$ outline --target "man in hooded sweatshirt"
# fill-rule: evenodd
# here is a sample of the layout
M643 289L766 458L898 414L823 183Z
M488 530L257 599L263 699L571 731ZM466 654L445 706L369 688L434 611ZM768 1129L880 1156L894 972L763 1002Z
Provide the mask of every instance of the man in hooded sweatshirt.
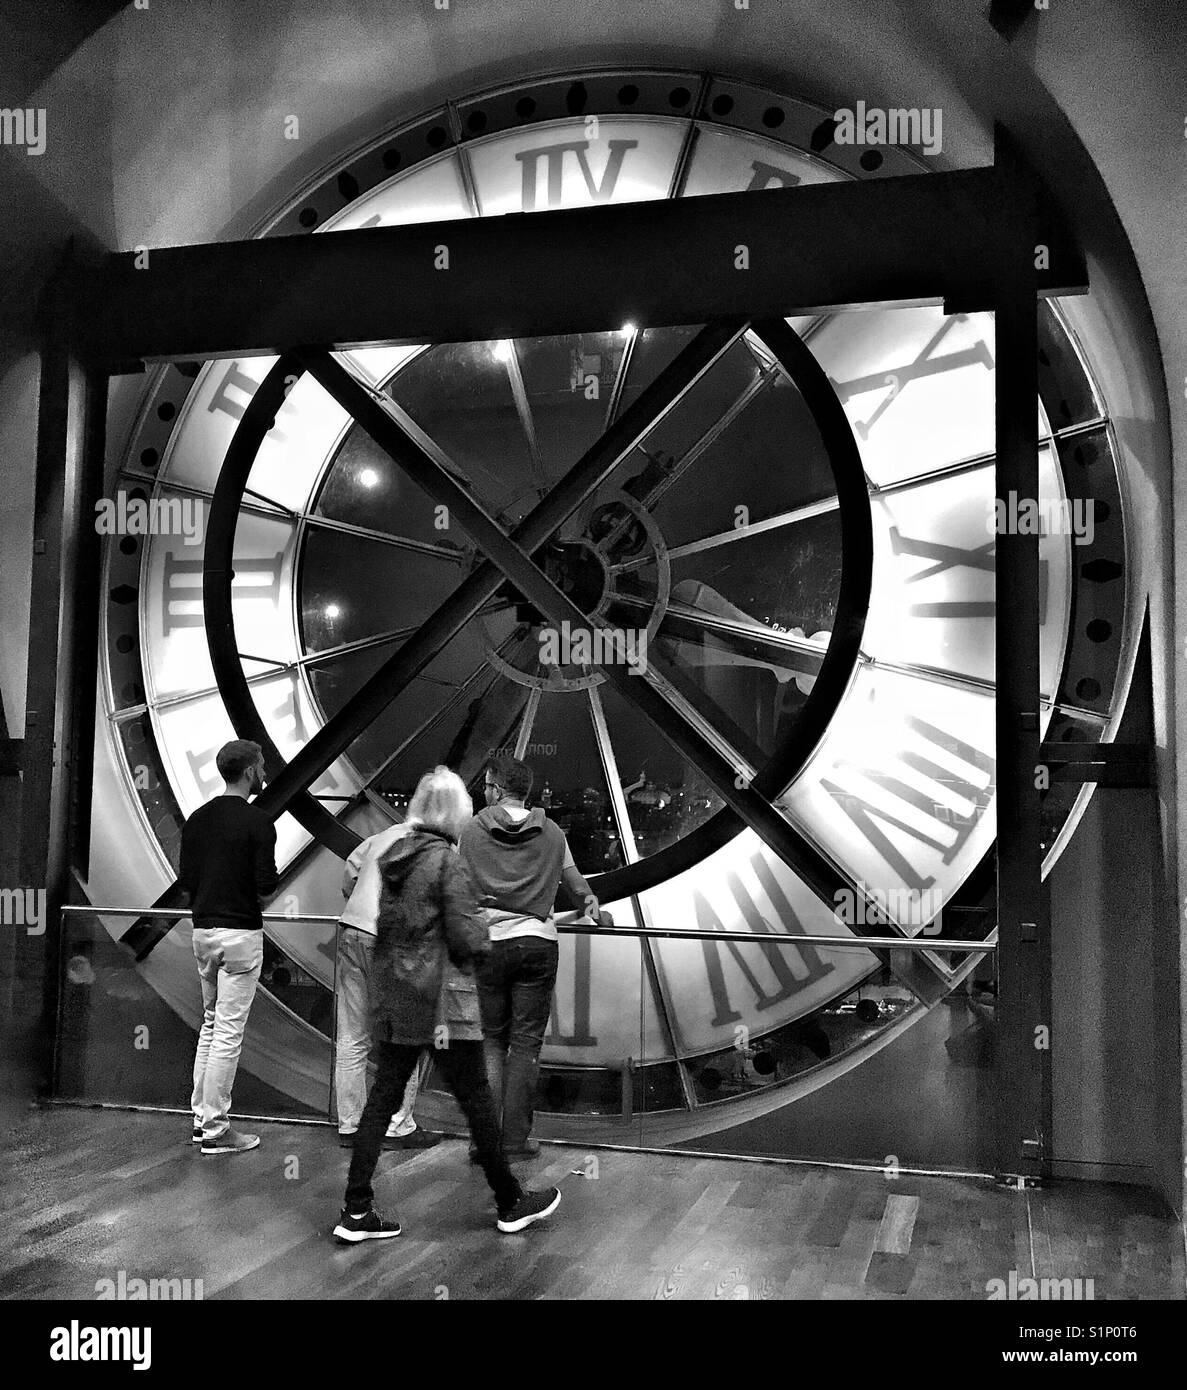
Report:
M497 1111L501 1111L503 1144L509 1160L534 1157L540 1147L530 1140L537 1081L538 1058L548 1024L558 965L558 937L553 911L558 884L562 881L594 920L599 920L599 904L576 866L563 831L537 807L529 810L525 803L534 779L530 767L514 757L502 754L489 761L484 776L485 807L462 831L458 850L478 894L481 918L489 930L492 950L477 970L488 1076Z

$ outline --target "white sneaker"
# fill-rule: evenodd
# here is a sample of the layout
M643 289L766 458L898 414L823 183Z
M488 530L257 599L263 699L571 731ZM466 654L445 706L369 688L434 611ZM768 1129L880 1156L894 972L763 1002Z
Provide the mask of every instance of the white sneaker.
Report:
M258 1136L228 1128L223 1134L213 1139L203 1139L200 1151L203 1155L218 1155L239 1153L249 1151L259 1146L260 1141Z

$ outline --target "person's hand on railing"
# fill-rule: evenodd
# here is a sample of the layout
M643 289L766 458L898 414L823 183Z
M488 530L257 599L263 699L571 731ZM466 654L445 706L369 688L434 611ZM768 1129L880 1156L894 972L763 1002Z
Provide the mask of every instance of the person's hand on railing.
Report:
M606 912L602 911L597 896L590 892L584 897L583 914L594 924L601 927L611 927L615 925L611 916Z

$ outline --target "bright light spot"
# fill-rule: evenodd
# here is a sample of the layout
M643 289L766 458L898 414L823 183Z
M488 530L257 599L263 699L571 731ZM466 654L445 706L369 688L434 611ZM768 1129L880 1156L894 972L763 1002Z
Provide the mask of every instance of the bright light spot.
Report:
M341 616L341 608L336 604L328 604L324 610L325 617L332 620Z
M364 468L359 475L359 480L362 485L368 488L373 488L379 483L379 475L377 471L371 468Z
M496 342L493 351L493 355L496 360L503 362L509 361L512 355L512 346L510 341L504 340Z
M620 330L620 334L624 337L629 337L633 335L637 332L637 328L635 324L627 321Z

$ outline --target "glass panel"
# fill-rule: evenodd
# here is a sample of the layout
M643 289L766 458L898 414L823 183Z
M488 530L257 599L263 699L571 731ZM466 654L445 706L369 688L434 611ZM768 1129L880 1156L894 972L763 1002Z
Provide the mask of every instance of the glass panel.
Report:
M656 329L644 329L635 340L626 381L620 400L619 415L629 407L645 389L695 337L701 330L699 326Z
M531 801L548 809L548 814L565 833L579 870L588 876L620 867L623 861L607 784L596 742L587 693L584 689L570 692L545 691L541 694L523 757L536 774ZM514 752L514 737L505 751Z
M460 549L460 536L439 529L434 503L361 428L352 428L329 468L318 498L317 513L329 519L446 548Z
M81 1102L172 1107L188 1111L201 1006L188 919L181 919L145 963L137 965L117 939L130 923L130 918L98 917L88 909L63 913L61 1002L57 1043L56 1096ZM235 1113L309 1118L325 1116L330 1086L330 1040L282 1005L262 980L254 1001L234 1091ZM271 974L280 969L278 960L268 962Z
M843 176L785 144L752 135L721 131L712 127L702 126L699 130L684 190L685 197L724 192L807 185L841 180Z
M394 178L356 199L349 207L324 223L319 232L356 229L381 225L392 225L463 218L472 214L464 188L457 156L451 152Z
M617 486L625 486L625 480L638 473L648 458L666 466L671 459L678 464L720 421L722 417L757 380L761 370L758 362L744 342L739 341L732 346L661 421L651 430L617 482ZM646 501L645 490L632 490L641 501Z
M900 1168L956 1167L976 1171L984 1166L999 1080L994 1074L996 985L992 957L965 957L945 998L930 1007L920 1003L885 967L876 966L864 979L813 1012L773 1032L757 1036L740 1027L735 1044L690 1058L686 1064L694 1108L681 1114L645 1116L642 1142L649 1147L667 1146L719 1153L872 1164L892 1175ZM747 946L752 957L763 948Z
M1100 413L1093 395L1090 381L1081 368L1072 341L1060 325L1057 315L1050 305L1040 301L1038 308L1039 378L1040 397L1052 430L1057 431L1097 417Z
M834 495L835 487L830 465L814 420L796 388L775 368L764 384L719 435L706 446L679 481L658 503L654 512L670 549L690 541L739 530L739 507L745 508L743 526L781 515L812 501Z
M546 474L551 479L559 479L596 440L604 428L606 411L611 401L629 339L621 333L609 332L516 341L515 348Z
M672 844L711 817L724 803L703 777L664 739L652 723L609 684L603 684L599 689L640 856L644 857Z
M464 572L457 562L347 533L317 530L313 525L306 531L301 582L301 623L305 651L318 652L344 644L415 627L425 620L458 587Z
M811 349L832 380L859 444L866 473L879 486L994 451L994 326L991 314L945 316L939 308L909 308L841 313L829 319L811 341Z
M500 134L466 144L482 215L488 216L603 203L654 199L666 197L687 126L683 120L654 117L629 119L599 115L593 138L583 125L578 134L569 122L546 123L526 130Z
M418 357L399 373L389 388L392 397L447 455L454 467L468 477L477 493L492 509L503 508L526 489L537 486L542 480L534 467L505 361L497 354L505 350L496 343L459 343L437 346Z

